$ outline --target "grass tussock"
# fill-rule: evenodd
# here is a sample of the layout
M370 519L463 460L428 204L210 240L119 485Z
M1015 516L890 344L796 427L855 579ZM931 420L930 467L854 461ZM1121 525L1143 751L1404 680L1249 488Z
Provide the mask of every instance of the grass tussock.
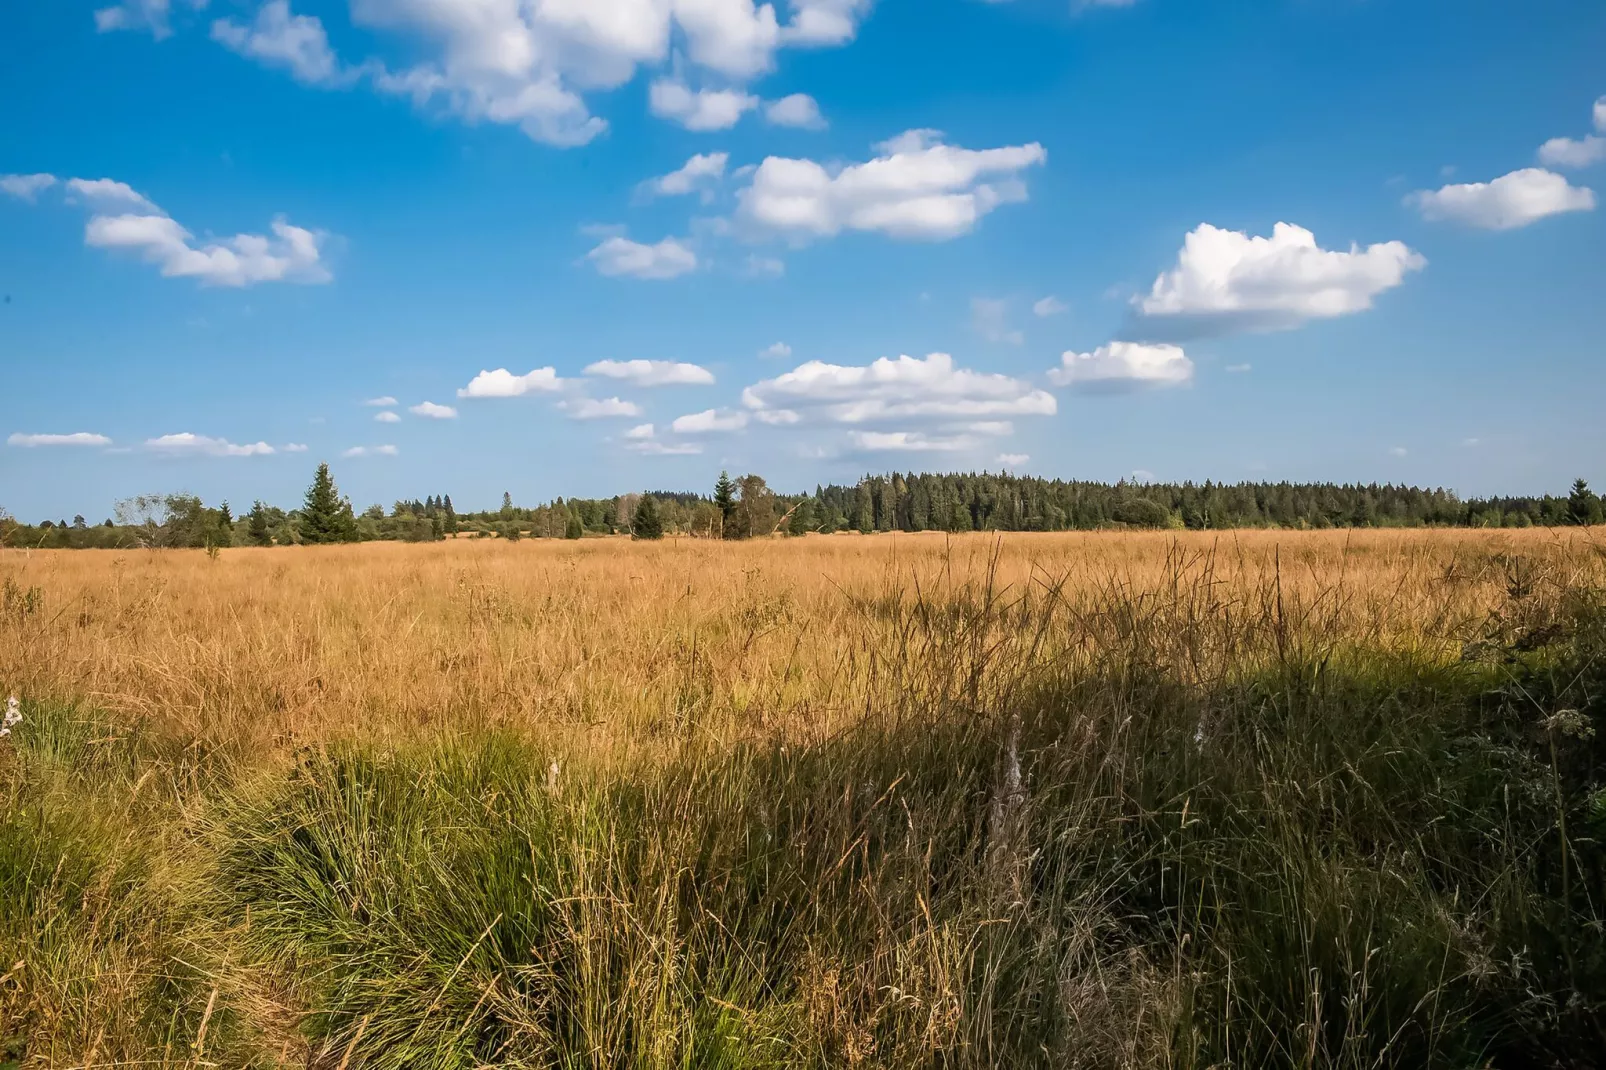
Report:
M0 1040L17 1066L488 1067L1521 1067L1594 1065L1606 1034L1606 561L1592 542L1429 534L1250 540L1069 537L957 542L831 539L759 547L382 547L311 557L132 555L92 567L45 555L0 558L12 599L0 628L0 681L22 689L24 720L0 755ZM326 699L273 706L309 671ZM397 690L398 657L434 708ZM190 607L182 599L212 588L231 600Z

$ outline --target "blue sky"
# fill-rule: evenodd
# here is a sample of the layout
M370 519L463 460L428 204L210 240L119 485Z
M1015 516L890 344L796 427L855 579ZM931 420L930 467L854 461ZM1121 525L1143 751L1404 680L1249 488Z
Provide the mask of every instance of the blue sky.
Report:
M1008 469L1064 478L1387 480L1447 486L1466 494L1560 491L1577 474L1606 484L1606 232L1594 189L1606 185L1606 8L1595 2L1463 0L1149 0L1080 4L1065 0L667 0L67 0L11 5L0 41L0 91L10 103L0 144L1 505L24 519L109 514L116 499L154 490L292 505L322 459L358 505L443 492L464 508L643 489L706 487L722 468L757 471L784 490L886 470Z

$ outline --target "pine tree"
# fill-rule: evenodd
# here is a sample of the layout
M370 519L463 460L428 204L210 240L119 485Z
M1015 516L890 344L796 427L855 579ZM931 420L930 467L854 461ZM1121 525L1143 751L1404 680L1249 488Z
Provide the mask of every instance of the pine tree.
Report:
M663 536L663 526L655 498L646 495L636 506L631 522L631 532L635 538L645 540L660 540Z
M502 500L500 512L500 516L502 520L510 520L514 518L514 507L512 498L510 492L505 491Z
M249 525L248 530L248 537L253 545L262 546L267 546L271 544L267 513L261 501L257 500L248 514Z
M458 518L449 495L445 495L442 502L445 515L445 530L447 534L455 536L458 532L459 528Z
M312 544L351 542L357 538L355 518L349 501L341 498L329 471L328 464L319 464L315 478L306 494L299 525L301 541Z

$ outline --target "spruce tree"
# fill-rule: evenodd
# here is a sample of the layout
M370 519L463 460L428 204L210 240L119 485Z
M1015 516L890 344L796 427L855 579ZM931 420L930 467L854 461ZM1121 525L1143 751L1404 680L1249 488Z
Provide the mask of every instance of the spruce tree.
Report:
M259 499L248 514L249 525L248 530L248 536L251 543L258 546L266 546L271 545L271 539L266 510Z
M569 511L564 533L564 538L570 540L578 540L584 537L584 527L580 516L577 512Z
M443 507L445 515L445 530L447 534L455 536L458 532L459 528L458 518L451 500L450 495L446 495L443 500Z
M631 519L631 532L635 538L645 540L660 540L663 536L663 526L655 499L650 496L644 496L638 504Z
M341 498L326 463L320 463L314 479L306 494L299 524L301 541L310 544L338 543L355 541L357 536L355 518L349 501Z
M730 538L734 528L732 521L737 505L735 494L736 485L729 477L727 472L722 470L715 489L714 503L720 510L722 517L722 532Z
M1568 499L1568 514L1572 523L1583 526L1602 524L1603 510L1601 499L1589 487L1584 479L1580 478L1575 481Z

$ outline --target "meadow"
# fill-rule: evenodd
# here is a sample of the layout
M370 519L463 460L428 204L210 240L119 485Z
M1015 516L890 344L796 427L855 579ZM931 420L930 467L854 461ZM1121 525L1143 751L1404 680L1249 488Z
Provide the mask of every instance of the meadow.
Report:
M20 696L22 721L0 745L0 1067L622 1067L1523 1067L1596 1065L1606 1037L1606 535L1600 528L820 536L743 542L486 540L207 551L0 551L0 691Z

